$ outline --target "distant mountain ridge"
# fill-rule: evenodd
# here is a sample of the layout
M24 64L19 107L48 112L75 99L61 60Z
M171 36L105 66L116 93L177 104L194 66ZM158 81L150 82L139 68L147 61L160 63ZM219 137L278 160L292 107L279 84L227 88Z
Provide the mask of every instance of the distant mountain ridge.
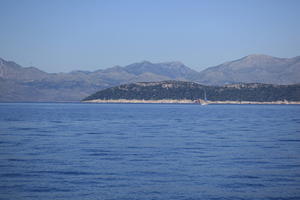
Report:
M101 89L126 83L145 81L157 81L174 79L177 80L187 80L190 75L197 72L178 62L172 62L155 64L145 61L123 67L117 66L110 68L98 70L92 72L86 71L73 71L69 73L47 73L33 67L25 68L11 61L5 61L4 59L0 59L0 101L10 102L25 101L78 101L87 96Z
M171 62L157 63L155 64L148 61L144 61L140 63L135 63L124 67L124 71L125 70L129 73L135 74L136 75L140 75L147 72L148 73L156 74L167 77L170 79L182 79L189 80L193 75L198 73L197 71L193 70L186 66L182 63L177 61L178 62Z
M198 76L198 80L202 83L210 85L220 85L236 83L242 82L247 83L257 83L280 84L292 84L299 83L300 77L300 56L292 58L278 58L266 55L257 54L253 54L240 59L224 63L217 66L208 68L200 72L200 76Z
M4 59L0 58L0 78L6 79L19 80L25 80L40 79L45 78L48 74L34 67L23 67L19 65L14 62L10 61L5 61Z
M73 71L69 73L46 73L34 67L23 67L11 61L7 61L0 58L0 101L16 102L21 101L78 101L91 94L102 89L127 83L172 80L191 81L207 85L220 85L238 83L258 83L281 84L294 84L300 82L300 56L292 58L279 58L263 55L250 55L237 60L228 62L217 66L208 68L200 72L198 72L186 66L180 62L173 62L153 63L146 61L131 64L124 67L119 66L93 71Z

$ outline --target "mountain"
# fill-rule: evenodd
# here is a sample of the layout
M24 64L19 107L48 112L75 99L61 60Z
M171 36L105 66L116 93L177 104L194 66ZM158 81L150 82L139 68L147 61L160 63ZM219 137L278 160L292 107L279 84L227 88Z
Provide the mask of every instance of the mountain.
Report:
M10 61L5 61L4 59L0 58L0 78L6 79L19 80L36 80L45 78L48 74L36 68L32 67L30 67L24 68L14 62Z
M292 58L278 58L266 55L253 54L234 61L227 62L214 67L207 68L206 70L201 71L199 75L196 80L204 84L213 85L221 85L235 83L258 83L281 84L292 84L299 83L300 77L300 56Z
M191 69L180 62L172 62L156 63L156 64L146 61L144 61L140 63L135 63L127 66L124 68L127 72L132 74L139 75L146 73L150 73L166 77L169 79L180 80L190 80L194 75L198 73L197 71Z
M199 73L178 62L159 63L155 64L147 61L136 63L123 67L117 66L102 70L97 70L92 72L84 71L73 71L69 73L47 73L33 67L25 68L13 62L0 59L0 101L11 102L26 101L36 101L40 102L49 101L78 101L87 96L101 89L126 83L145 81L157 81L174 79L177 80L188 80L191 75Z
M197 83L181 81L162 81L160 82L146 82L126 84L102 90L91 95L85 98L84 101L95 100L171 100L196 100L203 99L205 91L209 100L214 101L255 101L262 102L281 101L285 100L292 101L300 101L300 84L292 85L279 85L265 84L251 83L245 84L245 83L222 86L205 86Z
M186 66L180 62L173 62L153 63L146 61L131 64L123 67L119 66L93 71L73 71L69 73L47 73L34 67L23 67L11 61L7 61L0 58L0 101L5 102L12 102L33 101L37 102L52 101L78 101L87 96L94 93L99 90L122 84L138 82L150 82L168 80L192 81L207 85L220 85L238 83L259 83L282 84L292 84L300 82L300 57L290 58L279 58L263 55L251 55L237 60L228 62L214 67L210 67L205 70L198 72Z

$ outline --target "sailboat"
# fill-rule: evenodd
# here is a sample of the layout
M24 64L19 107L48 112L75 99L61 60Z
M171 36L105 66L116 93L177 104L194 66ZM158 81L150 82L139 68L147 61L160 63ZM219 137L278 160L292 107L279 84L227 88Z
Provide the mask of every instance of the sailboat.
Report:
M207 100L206 94L206 90L204 90L204 100L200 101L200 104L203 106L208 105Z

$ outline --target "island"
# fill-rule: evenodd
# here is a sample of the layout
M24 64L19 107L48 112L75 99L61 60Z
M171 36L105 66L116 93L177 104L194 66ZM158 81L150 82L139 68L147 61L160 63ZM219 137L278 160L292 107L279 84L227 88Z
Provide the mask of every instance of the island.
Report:
M105 89L97 92L83 99L82 102L95 103L177 103L222 104L300 104L300 84L286 85L280 85L256 83L244 83L230 84L222 86L209 86L203 85L193 82L169 80L171 81L147 82L141 82L121 85Z

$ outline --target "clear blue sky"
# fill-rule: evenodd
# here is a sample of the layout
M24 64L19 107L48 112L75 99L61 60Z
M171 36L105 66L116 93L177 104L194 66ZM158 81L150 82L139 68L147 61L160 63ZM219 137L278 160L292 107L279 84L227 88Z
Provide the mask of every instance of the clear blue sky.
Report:
M181 61L191 68L199 70L254 53L266 54L278 57L292 57L300 55L300 0L293 0L193 0L97 0L43 0L0 0L0 57L8 60L12 60L24 66L35 66L47 72L56 72L76 70L94 70L118 65L122 66L147 59L152 62Z

